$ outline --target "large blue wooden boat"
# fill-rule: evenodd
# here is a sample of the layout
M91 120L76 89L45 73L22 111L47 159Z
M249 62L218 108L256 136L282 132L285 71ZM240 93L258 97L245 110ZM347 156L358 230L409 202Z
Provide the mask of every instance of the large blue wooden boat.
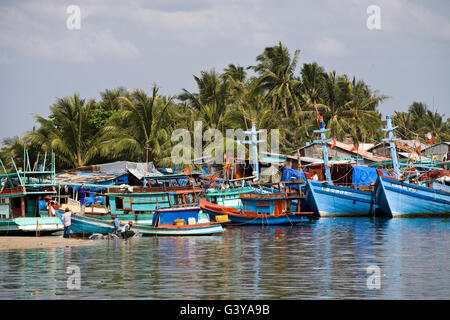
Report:
M369 216L373 214L376 208L376 203L374 199L371 185L375 183L377 176L377 169L354 165L346 165L346 171L343 176L347 178L342 181L342 185L336 185L331 173L328 158L327 144L332 139L326 139L326 133L330 129L326 129L322 117L320 120L320 130L313 130L317 133L321 133L321 140L314 141L314 143L321 143L322 145L324 163L322 168L325 172L326 181L317 181L308 179L305 187L306 201L308 205L315 213L321 217L329 217L348 216L352 217L365 216ZM364 184L366 190L356 189L362 187Z
M437 216L448 216L450 213L450 192L446 191L404 182L389 177L379 176L377 182L375 189L375 194L376 200L382 213L389 217Z
M306 201L312 210L321 217L354 216L368 216L372 214L376 208L376 206L372 191L360 190L347 187L338 186L321 181L307 180L306 191Z
M375 189L375 195L376 201L379 207L379 214L391 217L437 216L448 216L450 213L450 193L445 185L435 184L435 188L431 186L423 186L418 183L414 184L400 181L400 170L395 149L394 141L399 139L394 138L393 132L396 127L392 127L391 118L387 116L387 130L389 133L389 139L384 139L390 142L390 146L395 179L381 175L378 177Z

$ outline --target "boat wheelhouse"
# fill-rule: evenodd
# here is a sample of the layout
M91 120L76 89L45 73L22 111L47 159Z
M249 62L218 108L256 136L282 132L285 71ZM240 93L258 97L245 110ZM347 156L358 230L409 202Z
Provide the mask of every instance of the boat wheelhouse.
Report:
M209 188L204 195L205 200L212 203L229 207L236 208L241 208L241 202L240 195L244 193L251 193L255 191L254 187L253 187L248 178L243 179L223 180L218 180L213 187Z
M24 166L17 168L13 159L11 159L14 169L14 173L8 173L1 159L0 161L4 174L0 174L0 180L2 184L0 190L0 234L5 235L44 235L64 230L63 225L58 217L50 215L46 205L57 193L56 190L54 176L55 176L54 153L51 154L51 159L50 170L45 170L46 154L41 170L33 170L30 165L28 152L24 149ZM40 212L46 213L41 216Z

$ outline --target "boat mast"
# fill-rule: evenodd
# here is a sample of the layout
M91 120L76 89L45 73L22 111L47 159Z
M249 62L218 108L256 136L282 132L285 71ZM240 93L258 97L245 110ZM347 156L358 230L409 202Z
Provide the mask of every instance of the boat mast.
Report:
M313 130L314 133L321 133L321 140L314 140L313 143L319 143L322 145L323 157L325 172L326 179L329 184L333 184L332 182L329 164L328 159L327 143L332 141L332 139L326 139L326 132L330 130L331 129L325 129L324 121L322 116L320 116L320 130Z
M392 124L390 116L386 116L387 126L387 128L383 128L380 130L389 132L388 133L388 138L386 139L382 139L382 141L385 141L390 143L389 147L391 154L392 161L394 172L395 177L400 180L400 173L395 144L395 140L396 141L400 139L394 137L393 131L398 127L392 127Z
M250 141L245 140L243 141L237 141L244 144L251 144L252 148L253 158L252 156L253 164L253 175L257 176L256 177L256 180L259 181L259 176L260 178L259 171L258 148L257 146L259 142L260 143L265 142L262 140L257 140L257 135L262 132L264 131L262 130L256 130L255 121L256 120L252 120L252 126L251 131L245 131L242 133L249 135L250 135Z

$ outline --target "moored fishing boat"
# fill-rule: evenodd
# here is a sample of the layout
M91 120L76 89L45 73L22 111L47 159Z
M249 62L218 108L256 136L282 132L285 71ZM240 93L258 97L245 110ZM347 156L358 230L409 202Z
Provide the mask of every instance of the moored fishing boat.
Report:
M354 165L352 166L346 165L346 171L344 175L340 175L338 179L343 179L342 185L336 185L332 176L328 159L327 143L332 139L326 139L326 132L330 130L325 128L322 116L320 119L320 130L314 130L315 133L321 133L321 139L313 142L322 144L324 164L323 169L325 172L326 181L318 181L307 179L305 190L307 204L315 213L321 217L359 217L363 216L367 217L371 215L375 212L377 206L373 195L372 186L375 182L377 178L377 169ZM356 189L362 185L366 186L365 190Z
M51 168L49 171L43 170L32 170L28 156L28 152L24 149L24 170L17 168L13 159L11 159L15 169L15 173L7 173L2 161L0 161L4 174L0 175L0 180L2 183L0 190L0 235L45 235L63 230L63 225L57 216L51 216L47 210L45 216L40 216L39 206L49 201L56 193L54 181L54 175L55 171L54 162L54 154L52 154ZM45 169L45 159L43 167Z
M396 139L393 134L395 127L392 127L391 118L386 116L389 135L389 139L384 139L390 142L390 146L395 178L379 175L375 188L375 198L380 210L378 215L383 215L389 217L408 217L423 216L427 217L438 216L448 216L450 213L450 193L446 185L437 182L428 184L431 186L424 186L417 183L409 183L400 180L400 170L395 149L394 143ZM446 177L439 175L441 180ZM431 175L428 172L427 176Z
M210 222L199 223L198 220L199 207L184 207L182 208L176 208L160 209L155 211L155 216L151 225L133 224L132 231L137 232L144 236L179 236L210 235L220 233L225 230L220 223ZM78 215L72 215L72 220L71 230L73 235L78 236L87 236L93 234L101 234L106 235L114 232L113 220L100 219ZM57 213L61 219L63 213L60 209ZM125 222L119 223L123 226Z
M438 189L407 183L389 177L379 176L375 190L376 197L379 207L383 214L389 217L408 217L419 216L423 217L430 216L448 216L450 213L450 192Z
M313 211L321 217L328 217L349 216L353 217L362 216L368 216L372 214L376 208L376 207L372 191L360 190L347 187L338 186L321 181L307 180L306 191L306 201Z
M200 207L213 218L220 216L227 215L231 224L248 225L294 225L309 220L313 213L301 211L300 204L300 197L295 195L288 195L279 193L269 194L263 194L252 193L248 194L241 194L240 197L243 206L239 209L218 205L204 200L200 200Z
M119 221L127 222L131 220L136 224L143 225L152 225L154 214L157 209L170 208L185 205L183 206L195 205L200 194L201 190L192 175L180 174L170 174L172 175L150 176L144 176L144 187L130 187L132 186L110 188L110 190L104 194L110 213L93 214L86 210L85 216L101 220L111 220L111 215L116 215ZM209 216L199 211L198 218L199 222L204 223L209 222Z

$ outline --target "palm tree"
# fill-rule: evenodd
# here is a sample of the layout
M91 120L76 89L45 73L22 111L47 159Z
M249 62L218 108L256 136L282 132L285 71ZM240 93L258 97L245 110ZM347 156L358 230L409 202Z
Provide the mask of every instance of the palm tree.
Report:
M280 41L278 46L265 48L264 52L255 59L259 62L256 66L249 67L259 74L255 84L257 88L262 88L266 94L267 98L271 101L273 110L280 108L284 111L284 116L287 118L296 112L301 112L300 104L298 97L295 93L300 86L300 81L294 75L298 57L300 50L296 50L292 59L287 48L283 46Z
M229 64L227 68L224 69L224 73L221 76L224 82L228 82L230 86L230 96L234 99L241 94L242 94L246 86L246 80L247 74L243 66L237 66L233 64Z
M173 126L173 119L170 114L176 106L173 102L173 97L168 98L158 94L159 87L153 86L151 97L141 90L135 90L128 96L120 96L119 100L121 108L120 112L113 115L101 131L101 136L99 144L99 148L102 155L115 159L121 158L130 160L133 159L137 161L153 161L157 162L163 159L165 155L166 147L170 142L170 131Z
M397 112L397 110L392 118L394 124L397 128L396 133L400 138L408 140L416 139L418 138L417 129L417 122L415 122L411 113L409 112Z
M427 105L421 102L413 102L411 106L410 106L408 110L409 112L412 116L415 121L422 121L426 115L427 113L428 108Z
M377 109L379 103L388 98L388 96L380 95L376 92L372 93L369 87L362 81L357 81L354 79L348 86L351 99L343 107L342 115L349 125L353 138L356 143L359 141L374 141L380 134L379 128L381 127L381 115Z
M71 96L58 99L56 103L50 106L51 114L48 119L38 115L34 115L40 125L38 129L27 133L25 138L29 143L40 145L43 151L47 152L54 151L56 156L68 167L78 167L86 164L96 155L96 135L89 123L89 120L95 103L93 99L86 103L86 99L80 99L79 94L75 94Z
M23 137L16 136L12 138L5 138L2 142L3 146L0 150L0 158L7 171L10 171L14 169L14 167L11 161L8 160L12 158L17 166L23 167L25 169L27 164L23 165L24 161L24 151L26 150L28 153L29 159L37 159L41 147L37 145L33 145L26 141ZM3 172L3 168L0 168L0 172ZM34 165L33 163L29 164L33 167Z
M316 106L320 110L325 122L330 130L331 135L341 139L345 136L348 125L342 113L344 110L344 106L348 101L345 93L348 86L348 80L346 76L336 76L336 72L334 71L328 74L322 74L320 84L314 86L319 89L314 88L311 90L313 98L316 95L315 92L320 93L316 98L321 102Z
M301 85L302 98L305 104L309 109L316 108L318 103L320 103L322 90L323 82L326 77L326 74L324 68L320 66L315 62L309 64L304 64L301 70L300 75L301 73L302 87ZM314 110L318 113L317 109ZM319 106L323 108L323 105Z
M423 125L418 132L422 133L421 137L425 137L425 134L429 132L432 135L434 143L438 143L442 141L450 141L450 131L449 122L444 120L445 114L441 115L436 111L427 110L426 115L423 120Z

